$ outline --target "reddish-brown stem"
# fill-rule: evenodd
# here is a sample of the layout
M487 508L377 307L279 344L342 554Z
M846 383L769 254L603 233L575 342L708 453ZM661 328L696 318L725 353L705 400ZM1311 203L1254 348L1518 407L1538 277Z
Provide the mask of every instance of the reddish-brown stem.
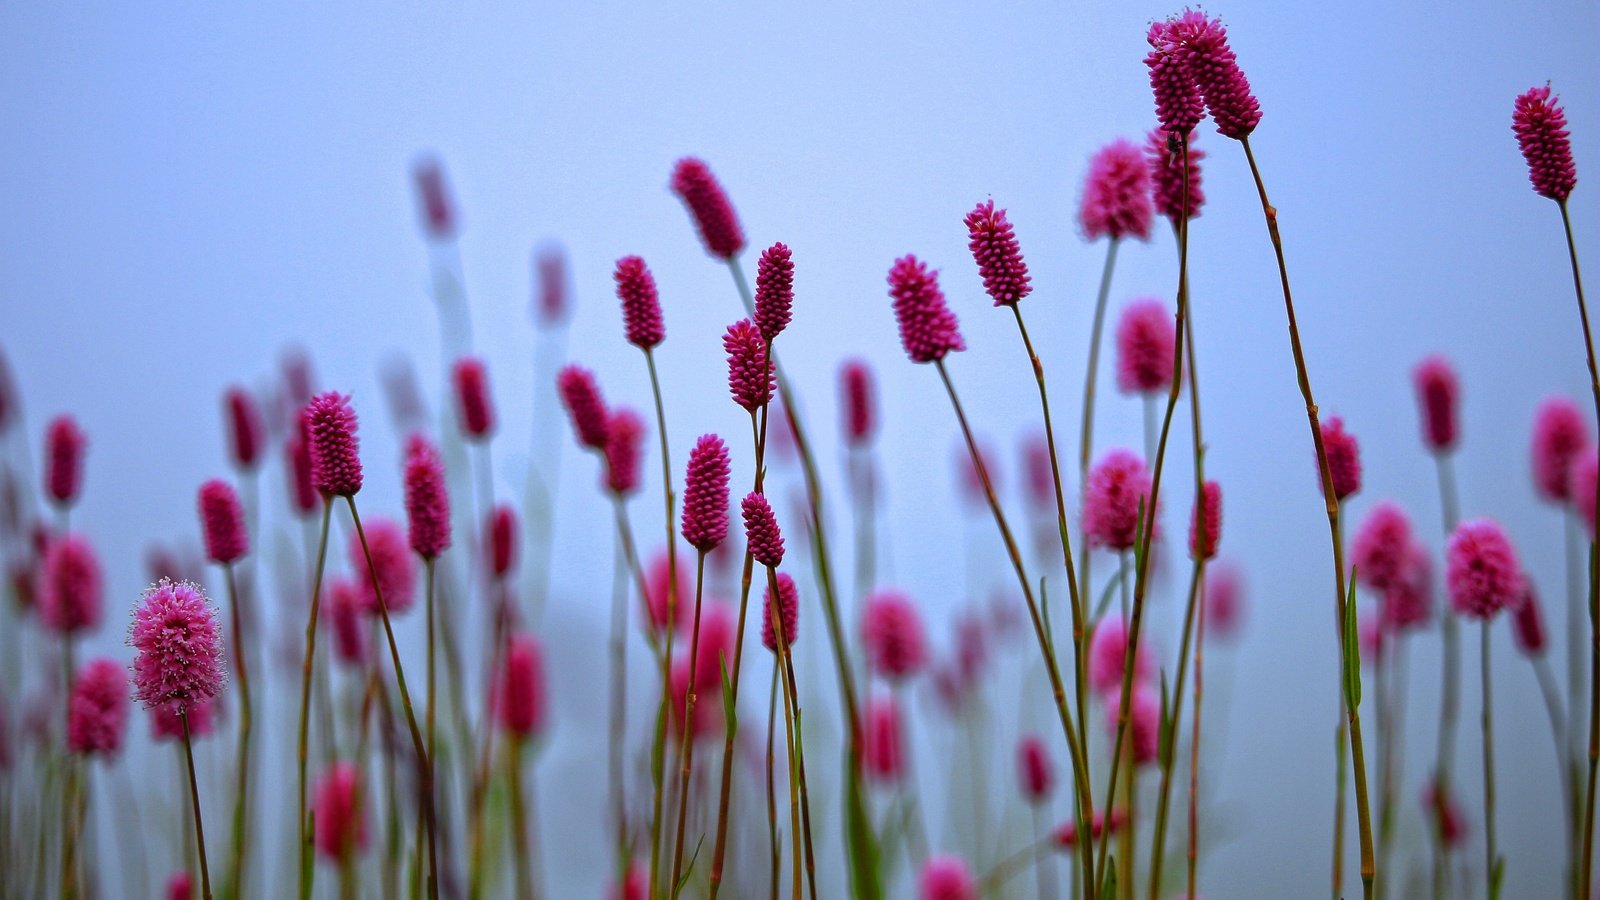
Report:
M767 567L770 612L772 616L774 633L779 649L778 658L784 670L788 701L794 720L794 754L795 778L798 783L800 803L804 861L810 899L816 900L815 862L812 838L809 793L804 762L803 715L793 663L792 647L789 637L784 633L779 606L779 592L776 568Z
M1432 775L1435 803L1430 811L1430 833L1433 841L1432 868L1432 896L1437 900L1443 900L1448 891L1450 846L1444 834L1446 807L1442 798L1451 797L1451 778L1459 704L1459 683L1460 671L1458 625L1454 611L1447 603L1441 611L1442 657L1440 724L1435 765ZM1443 531L1446 540L1455 529L1459 516L1459 502L1450 456L1443 451L1434 455L1440 494Z
M675 899L679 893L689 797L689 784L692 770L694 743L692 726L697 698L698 648L700 631L706 550L697 552L695 598L689 655L689 676L686 686L682 719L680 755L679 805L671 872L670 893Z
M189 781L189 786L198 845L199 861L202 878L202 894L205 900L212 900L212 892L210 882L204 831L192 749L192 743L186 708L180 708L179 716L182 727L184 748Z
M1199 777L1203 684L1203 649L1205 645L1205 626L1208 601L1205 582L1202 581L1196 624L1192 729L1190 753L1188 818L1187 897L1196 897L1197 867L1199 847L1198 831Z
M515 872L518 888L518 896L530 900L535 896L529 861L528 829L524 807L522 773L522 759L525 740L521 735L514 735L506 748L510 795L510 804L513 823L513 834L516 844L512 852L515 862Z
M238 592L234 569L231 563L224 563L223 568L228 591L234 668L239 685L240 703L240 730L238 735L236 785L232 837L231 896L239 898L244 881L248 846L247 827L248 823L249 763L252 726L252 697L244 648L243 633Z
M302 900L309 900L311 880L306 876L310 870L311 839L307 803L307 774L309 715L317 630L320 607L320 591L326 558L327 541L333 498L325 495L312 588L312 599L306 627L306 646L302 670L302 687L298 741L298 799L299 895Z

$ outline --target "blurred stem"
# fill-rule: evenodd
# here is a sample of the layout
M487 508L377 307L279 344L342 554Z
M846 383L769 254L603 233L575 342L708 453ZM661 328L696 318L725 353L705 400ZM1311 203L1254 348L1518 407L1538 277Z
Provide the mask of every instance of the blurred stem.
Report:
M1451 771L1454 760L1455 737L1459 706L1459 685L1460 671L1458 623L1452 607L1444 603L1440 614L1443 645L1441 682L1442 690L1437 756L1433 773L1433 788L1436 801L1432 808L1431 832L1433 839L1432 897L1441 900L1448 894L1450 881L1449 858L1451 848L1444 831L1444 818L1449 807L1445 799L1451 797ZM1443 452L1434 455L1439 486L1444 537L1448 540L1459 520L1459 498L1451 457Z
M616 834L616 856L615 875L619 882L626 880L629 863L627 844L627 817L623 757L626 723L626 620L627 577L624 566L632 562L630 553L624 549L627 532L625 501L620 494L613 495L619 533L614 548L612 615L610 642L611 670L611 688L610 692L608 790Z
M77 797L79 784L79 761L70 749L71 709L74 691L75 671L73 638L71 632L63 632L62 647L65 721L62 736L64 772L62 799L63 850L61 860L61 890L64 900L78 897L77 847L78 835Z
M791 667L786 664L785 656L788 648L777 597L775 568L767 567L770 588L768 594L768 611L776 643L774 664L779 673L784 697L785 724L789 770L788 779L792 856L792 898L799 900L801 893L802 836L801 831L798 742L796 727L797 708Z
M785 672L784 680L788 694L788 705L793 710L794 727L793 768L792 778L797 781L802 815L801 826L805 867L810 900L817 900L809 793L804 763L803 715L794 668L790 636L785 634L781 615L776 567L768 567L769 610L772 617L774 635L778 644L778 660Z
M528 831L523 797L522 768L522 759L525 740L521 735L514 735L506 749L510 794L510 801L514 838L516 842L513 852L518 890L518 896L527 899L535 897L529 862Z
M680 752L681 764L679 787L679 805L671 871L670 894L675 899L679 894L687 816L690 797L689 787L693 763L694 742L692 738L695 707L697 702L698 657L706 549L699 549L696 561L695 601L689 655L689 677L686 684Z
M325 494L312 590L312 600L306 628L306 647L302 670L302 686L298 741L298 823L299 873L310 872L311 839L306 801L307 793L307 766L310 700L320 606L320 592L326 559L327 542L333 499ZM309 900L311 884L309 878L301 877L299 895L302 900Z
M662 700L658 712L659 721L652 753L652 781L655 792L651 822L650 883L652 896L658 895L660 888L661 833L664 789L664 745L666 737L666 711L670 695L670 668L677 599L676 554L673 529L674 499L670 454L660 382L652 350L647 347L644 351L651 384L661 449L664 506L665 548L668 563L667 620L665 647L661 667Z
M1576 886L1577 871L1575 853L1577 810L1573 769L1566 751L1565 736L1567 728L1558 686L1547 656L1540 654L1532 657L1530 661L1535 671L1550 722L1556 755L1558 781L1563 802L1563 829L1566 840L1567 862L1566 882L1570 889Z
M232 827L232 860L229 896L236 899L242 896L241 889L244 882L248 845L247 831L250 742L252 730L252 697L244 648L243 633L235 571L232 563L223 563L223 568L228 591L235 673L238 681L241 706L237 753L237 778Z
M437 688L435 647L436 639L435 557L429 556L424 558L425 572L426 638L426 679L427 697L425 714L427 734L427 763L428 775L426 788L431 795L435 794L437 781L437 745L436 708ZM432 796L428 802L419 806L416 841L419 848L426 845L428 858L428 873L437 873L437 835L428 833L425 809L434 805ZM430 881L436 881L435 876L430 874ZM436 887L430 886L430 894Z
M1195 644L1193 718L1190 753L1189 778L1187 878L1187 897L1196 897L1197 864L1199 847L1198 832L1199 763L1200 757L1203 681L1203 649L1205 645L1205 625L1207 609L1206 582L1202 580L1200 586L1201 594L1198 607Z
M773 667L769 697L768 724L766 747L766 795L769 848L771 860L771 882L770 897L775 900L779 897L782 851L776 824L775 759L774 749L775 737L776 705L778 694L779 667Z
M1481 665L1483 766L1485 808L1486 864L1487 897L1491 900L1496 900L1499 892L1499 879L1497 872L1499 862L1496 835L1496 802L1494 768L1492 715L1492 691L1490 648L1490 619L1485 618L1481 624L1480 637L1480 661Z

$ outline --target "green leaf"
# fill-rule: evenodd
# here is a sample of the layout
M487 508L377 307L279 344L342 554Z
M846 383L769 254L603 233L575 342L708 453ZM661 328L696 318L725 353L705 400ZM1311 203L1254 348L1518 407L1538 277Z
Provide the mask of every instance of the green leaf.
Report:
M1163 669L1161 676L1161 690L1160 723L1158 734L1158 757L1161 761L1162 768L1170 768L1172 761L1172 735L1174 723L1173 711L1170 704L1169 687L1166 673Z
M1050 609L1047 590L1047 579L1042 575L1039 583L1040 603L1044 630L1047 642L1053 649L1054 646L1053 629L1051 624Z
M1360 653L1355 594L1355 569L1352 568L1345 605L1344 638L1344 685L1346 702L1349 710L1354 711L1359 708L1361 697Z
M1499 896L1505 871L1505 858L1501 856L1496 858L1491 873L1488 894L1488 900L1496 900Z
M719 650L719 666L722 690L721 699L727 733L730 738L737 734L737 720L736 707L733 697L733 693L726 663L726 655L724 651Z
M300 898L310 898L312 894L315 866L315 855L309 847L303 854L303 863L300 874ZM315 811L307 812L306 838L308 838L315 833Z

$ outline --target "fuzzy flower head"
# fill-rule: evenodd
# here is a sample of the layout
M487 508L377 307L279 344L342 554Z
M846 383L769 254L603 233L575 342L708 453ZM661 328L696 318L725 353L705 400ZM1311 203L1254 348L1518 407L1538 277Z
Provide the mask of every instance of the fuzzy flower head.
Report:
M424 157L415 162L411 170L424 229L429 238L436 240L449 240L455 237L459 224L456 209L447 183L442 165L436 158Z
M675 631L681 631L687 623L693 595L690 563L680 555L675 561L670 560L665 552L661 552L651 559L646 571L648 624L653 632L661 635L669 623L669 606L673 606L673 614L670 625ZM675 571L676 585L672 585L670 579ZM675 606L671 600L675 594Z
M609 416L599 387L592 372L575 364L568 364L558 374L558 389L573 425L579 442L583 446L603 452L608 440L608 428Z
M1384 500L1374 505L1362 521L1353 538L1350 554L1358 582L1365 587L1378 592L1386 591L1396 584L1403 575L1413 538L1411 524L1403 509L1392 501Z
M571 310L569 263L565 248L559 244L548 244L537 250L534 257L534 264L536 288L534 310L535 320L540 326L547 327L558 325L566 320Z
M519 634L509 638L497 693L497 706L498 720L502 728L519 738L525 739L541 732L545 724L546 710L545 678L542 652L536 640L531 635Z
M1127 729L1124 740L1135 766L1144 766L1156 760L1158 750L1161 711L1159 698L1151 688L1136 684L1133 689L1128 715ZM1106 712L1108 734L1115 736L1120 712L1119 703L1107 697Z
M664 341L664 321L655 279L643 259L637 256L626 256L617 261L614 273L617 296L621 302L627 342L647 351Z
M1171 146L1171 131L1156 129L1150 132L1145 149L1149 165L1153 200L1155 211L1169 219L1176 229L1187 211L1187 217L1191 219L1198 217L1205 200L1202 187L1200 162L1207 155L1191 142L1187 152L1187 188L1184 181L1185 171L1182 155Z
M1574 461L1591 445L1590 432L1583 413L1574 402L1563 396L1553 396L1542 402L1535 415L1530 455L1535 486L1542 498L1558 504L1571 499L1569 492L1569 474Z
M880 783L895 783L901 778L905 767L900 711L891 695L879 695L868 701L861 726L862 738L862 761L868 777Z
M843 411L843 430L849 447L860 447L870 443L876 432L876 413L875 392L871 367L862 359L852 359L846 361L840 368L841 403Z
M1215 480L1208 480L1203 484L1200 505L1192 511L1189 540L1189 551L1192 559L1209 559L1215 557L1220 540L1222 523L1222 496L1220 486Z
M1132 301L1124 308L1116 328L1117 354L1117 381L1119 389L1125 393L1145 395L1168 389L1172 380L1176 334L1175 318L1162 302L1154 298L1143 298Z
M241 388L233 387L226 392L225 400L229 429L229 449L234 462L242 471L253 471L260 462L263 425L260 413L252 396Z
M341 578L328 581L326 587L325 614L332 628L333 644L336 659L353 669L362 669L367 664L371 633L369 625L372 608L362 583L353 579Z
M1084 490L1083 526L1091 545L1124 552L1134 546L1142 504L1147 517L1153 513L1148 504L1151 488L1151 477L1142 459L1131 451L1115 449L1109 451L1091 468Z
M1413 540L1404 549L1397 576L1381 593L1381 606L1386 627L1396 631L1414 630L1423 626L1430 620L1433 602L1433 568L1427 549Z
M776 568L782 563L785 549L783 539L775 516L765 496L758 492L750 492L742 501L741 510L745 528L749 551L757 562L770 568Z
M495 428L495 413L489 389L487 368L480 358L468 357L457 360L452 370L452 378L455 391L458 423L465 437L470 441L480 441L489 437Z
M1436 354L1423 359L1412 372L1422 421L1422 437L1427 448L1434 453L1444 453L1454 449L1459 437L1458 415L1459 393L1459 381L1453 367L1445 357Z
M1499 610L1512 606L1522 598L1524 587L1522 570L1513 546L1499 525L1486 517L1461 523L1450 537L1447 548L1447 581L1452 604L1458 613L1475 619L1491 619Z
M977 900L979 895L977 881L964 861L955 856L941 855L931 857L924 863L920 879L920 900Z
M728 603L708 599L702 609L699 649L693 681L700 692L720 690L722 670L724 665L731 669L737 634L736 614Z
M1354 435L1346 431L1342 419L1336 415L1320 423L1322 441L1335 496L1338 500L1342 501L1360 490L1362 481L1362 470L1358 443ZM1319 489L1322 485L1322 473L1317 471Z
M234 489L224 481L214 479L204 483L198 491L198 505L207 555L213 563L230 564L248 553L248 540L242 506Z
M167 882L165 897L169 900L193 900L193 880L187 871L179 871L172 874Z
M519 530L517 514L511 506L506 504L497 504L492 510L485 525L485 540L486 561L491 575L497 580L505 579L512 571L517 561L518 534Z
M350 762L337 762L317 783L313 799L315 824L314 844L319 853L329 860L342 862L365 849L367 842L367 830L363 792L357 767Z
M1467 820L1464 812L1447 790L1441 793L1437 790L1438 782L1434 779L1428 779L1422 793L1422 804L1447 846L1452 847L1460 846L1467 834Z
M735 402L747 411L754 412L771 402L774 386L774 371L769 355L767 343L755 323L749 318L738 321L728 327L723 339L723 346L727 356L729 391Z
M1239 568L1228 560L1208 567L1206 571L1203 597L1205 624L1205 636L1208 640L1214 638L1227 641L1237 638L1242 627L1244 612L1244 577Z
M1548 84L1542 87L1533 87L1516 98L1513 115L1513 129L1528 167L1530 183L1537 194L1564 203L1576 184L1576 176L1565 114Z
M1118 616L1111 615L1102 618L1090 638L1087 664L1089 685L1100 696L1110 698L1117 696L1122 684L1129 636L1127 627ZM1136 687L1150 680L1155 670L1146 642L1141 642L1134 658L1133 683ZM1108 699L1108 703L1114 706L1116 702Z
M906 595L893 591L879 591L867 597L863 617L863 641L869 666L877 674L892 681L900 681L915 675L926 662L926 645L921 617L915 605Z
M68 534L50 540L44 552L39 593L39 610L41 623L59 634L72 635L97 627L102 617L102 577L100 565L91 544L82 535Z
M419 434L408 439L404 468L404 504L407 516L409 544L412 550L425 559L435 559L451 544L450 504L443 466L438 451L428 439Z
M623 407L616 410L610 415L607 427L607 441L604 449L605 467L605 488L619 496L626 496L638 490L640 478L641 447L645 434L645 423L638 414L631 409Z
M890 269L888 280L903 349L914 363L927 363L942 360L950 351L964 351L965 346L956 317L949 309L938 283L937 274L911 254L897 260Z
M1028 734L1018 744L1018 768L1021 790L1025 799L1031 804L1036 804L1048 799L1054 784L1054 768L1044 742L1037 734Z
M1086 239L1093 241L1107 235L1115 240L1131 236L1145 241L1149 239L1152 216L1148 171L1141 150L1129 141L1119 138L1101 149L1092 157L1083 192L1079 213L1079 222Z
M137 651L133 667L134 697L148 708L174 703L180 712L218 696L224 685L222 635L214 612L203 590L193 583L164 580L146 590L135 613L127 641Z
M1530 658L1537 658L1544 653L1547 640L1546 630L1540 601L1530 579L1525 579L1522 598L1513 611L1513 637L1519 649Z
M78 675L70 702L68 720L68 747L74 754L114 756L120 748L128 716L128 691L126 669L110 659L97 659L87 664Z
M686 470L681 519L681 533L685 541L701 552L709 551L726 539L729 526L729 497L730 463L726 445L717 435L709 434L700 437L690 454Z
M1030 278L1012 227L1003 209L996 209L991 199L978 205L964 220L969 232L969 247L978 266L986 291L993 300L995 306L1013 305L1031 292Z
M363 523L366 542L365 550L359 534L351 531L347 548L351 570L357 573L368 609L375 612L379 609L380 593L382 603L392 615L409 610L414 603L416 579L415 563L405 531L397 521L382 517L375 517ZM371 566L368 565L367 551L371 553Z
M730 260L745 247L745 237L736 213L724 189L704 162L696 157L684 157L676 163L671 178L671 188L690 212L706 250L713 257Z
M1204 116L1204 101L1198 85L1177 51L1169 45L1168 34L1172 23L1160 22L1151 25L1147 32L1147 41L1151 48L1144 61L1149 70L1149 76L1157 114L1163 130L1176 136L1188 135Z
M1178 58L1198 88L1219 133L1230 138L1243 140L1251 134L1261 119L1261 110L1228 42L1225 26L1218 20L1191 10L1167 22L1163 49Z
M81 490L83 475L83 457L88 439L71 415L59 415L48 424L46 435L45 470L44 485L50 500L58 506L70 506L77 498Z
M361 490L363 478L357 433L357 418L346 397L335 392L328 392L312 398L306 408L309 437L312 481L316 488L324 494L334 496L352 496Z
M763 338L771 342L790 324L793 299L793 281L794 267L790 249L780 241L761 253L757 266L756 290L754 298L755 312L754 319Z
M796 643L798 620L798 589L792 577L785 573L778 573L777 578L777 589L776 602L779 612L784 647L791 647ZM772 608L774 604L774 597L770 585L765 592L762 607L762 617L761 638L763 646L774 653L778 652L778 634L774 627Z

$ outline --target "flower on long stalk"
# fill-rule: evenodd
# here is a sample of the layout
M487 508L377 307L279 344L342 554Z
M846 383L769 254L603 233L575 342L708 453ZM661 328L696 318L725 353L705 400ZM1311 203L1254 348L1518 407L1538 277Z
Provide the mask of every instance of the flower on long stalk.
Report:
M353 763L341 761L336 763L319 781L315 790L315 844L319 853L327 859L341 863L365 850L368 840L364 796L357 767Z
M1017 753L1019 783L1023 798L1030 804L1037 805L1048 800L1053 789L1055 781L1053 764L1043 740L1037 734L1028 734L1019 741Z
M408 440L404 470L404 503L407 516L409 544L412 550L425 559L435 559L451 545L450 504L443 466L438 451L431 442L421 435L414 435Z
M1200 505L1192 510L1189 538L1189 551L1191 558L1198 560L1215 558L1220 541L1222 521L1222 496L1220 486L1215 480L1207 480L1203 485Z
M1327 465L1336 498L1343 501L1360 490L1362 482L1362 469L1358 443L1354 435L1345 430L1343 420L1337 416L1332 416L1321 423L1322 442L1325 450ZM1319 474L1319 488L1321 483Z
M416 566L405 529L396 521L382 517L375 517L365 522L366 549L357 534L351 533L347 546L348 559L362 589L366 609L377 611L379 593L391 613L404 613L413 606L416 593ZM367 551L371 553L372 565L369 570L367 563Z
M641 447L645 434L645 422L633 409L623 407L615 410L610 414L607 424L607 437L603 453L605 461L604 485L607 490L620 497L625 497L637 491L640 483Z
M870 595L866 600L862 621L862 636L868 664L872 671L891 681L900 681L915 675L926 663L926 649L921 617L911 599L899 591L883 590Z
M1194 146L1192 135L1187 150L1187 167L1185 171L1184 153L1175 152L1173 145L1173 132L1160 128L1149 132L1145 149L1146 156L1149 164L1152 195L1155 211L1164 216L1177 228L1187 209L1187 218L1197 218L1206 199L1202 188L1200 163L1206 156L1204 151Z
M546 725L547 707L543 654L537 641L529 634L518 634L508 637L502 669L498 674L495 709L497 720L501 727L518 738L526 739L542 733Z
M1220 21L1194 9L1168 20L1161 36L1161 50L1175 56L1198 88L1218 132L1227 137L1239 140L1247 138L1259 123L1262 114L1258 103L1227 39L1226 30Z
M221 630L205 593L193 583L164 581L144 591L129 632L129 643L136 651L133 672L134 698L150 708L171 704L181 713L218 695L225 684Z
M74 534L50 538L45 550L42 565L38 604L40 621L45 627L65 636L71 636L98 627L102 616L102 577L100 565L92 546L86 537Z
M1589 427L1585 421L1583 413L1574 402L1557 394L1544 400L1535 413L1531 442L1530 457L1535 488L1543 499L1560 504L1573 499L1569 489L1569 475L1574 462L1593 443Z
M1083 528L1091 545L1121 552L1134 547L1142 506L1146 517L1159 514L1159 510L1150 511L1151 476L1143 460L1136 453L1121 449L1114 449L1106 452L1091 470L1084 488Z
M798 589L792 577L785 573L779 573L776 577L777 589L776 600L770 587L764 592L761 638L764 647L775 653L779 652L778 633L774 626L772 609L774 605L778 606L783 643L791 648L797 640L798 612Z
M1427 551L1419 542L1411 541L1403 550L1397 577L1384 588L1380 600L1386 625L1397 631L1417 629L1429 622L1432 614L1433 596L1433 576L1432 563Z
M604 452L609 436L609 418L603 396L592 372L576 364L569 364L562 369L558 376L558 389L573 425L579 443L586 447Z
M977 880L965 862L956 856L943 855L931 857L924 863L919 881L920 887L920 900L975 900L979 896Z
M49 499L59 507L66 508L75 502L81 490L83 478L83 458L87 444L87 437L71 415L59 415L47 425L46 438L44 484Z
M889 273L888 280L902 345L908 357L915 363L930 363L944 358L949 352L965 350L965 346L955 314L949 310L935 273L913 255L908 255L895 261Z
M1115 334L1117 345L1117 382L1119 390L1130 394L1151 395L1169 389L1172 381L1175 342L1177 338L1173 315L1159 299L1141 298L1129 302L1119 318Z
M356 416L346 397L336 392L327 392L313 398L306 407L312 481L314 486L325 495L351 497L362 488L363 472L359 454Z
M720 259L727 260L738 254L745 245L745 237L736 213L723 188L705 163L696 157L686 157L678 160L671 177L671 188L685 205L694 221L705 248L709 254Z
M1499 524L1485 517L1462 523L1451 536L1447 551L1447 579L1452 605L1459 614L1477 619L1489 619L1502 610L1512 607L1520 600L1523 587L1523 573L1514 548Z
M1432 355L1421 361L1413 370L1413 379L1416 389L1421 416L1423 441L1431 453L1445 453L1455 448L1459 438L1458 410L1459 402L1459 379L1448 359L1441 355Z
M842 419L842 430L848 445L852 447L861 447L871 442L876 432L877 420L875 391L871 367L864 360L852 359L845 362L840 369L840 384Z
M1115 240L1131 236L1145 241L1149 239L1152 216L1148 169L1141 150L1129 140L1118 138L1100 149L1091 159L1078 214L1079 223L1085 238L1092 241L1106 235Z
M794 266L790 249L782 242L774 244L764 251L758 261L756 287L754 298L754 319L764 340L771 342L788 326L792 316Z
M77 754L114 757L120 749L128 715L128 682L126 669L111 659L96 659L85 665L77 676L69 703L67 742L68 749Z
M1548 84L1542 87L1534 86L1516 98L1513 114L1513 129L1528 168L1529 180L1535 192L1544 197L1564 203L1575 186L1576 176L1564 111Z
M727 356L729 392L739 406L752 413L767 405L772 399L775 384L773 367L770 359L767 341L753 320L746 318L728 326L723 339L723 346Z
M1358 527L1351 542L1350 557L1359 584L1379 593L1390 590L1400 581L1408 563L1407 556L1413 544L1412 527L1409 518L1401 507L1392 501L1384 500L1374 505Z
M681 535L690 545L703 552L713 549L726 538L729 526L729 494L730 464L726 444L716 435L708 434L700 437L690 454L686 470L681 519Z
M227 564L238 560L248 552L248 538L245 526L243 510L237 495L232 486L223 481L214 479L203 484L199 490L198 504L207 556L214 563Z
M469 441L482 441L491 436L495 426L495 412L489 389L487 367L480 358L466 357L457 361L452 370L458 423L462 432Z
M228 422L229 451L235 465L242 471L253 471L260 464L263 426L260 412L253 397L242 388L232 387L226 392L224 400Z
M879 783L897 783L904 774L905 752L899 707L891 695L879 695L870 699L863 712L861 753L865 773Z

